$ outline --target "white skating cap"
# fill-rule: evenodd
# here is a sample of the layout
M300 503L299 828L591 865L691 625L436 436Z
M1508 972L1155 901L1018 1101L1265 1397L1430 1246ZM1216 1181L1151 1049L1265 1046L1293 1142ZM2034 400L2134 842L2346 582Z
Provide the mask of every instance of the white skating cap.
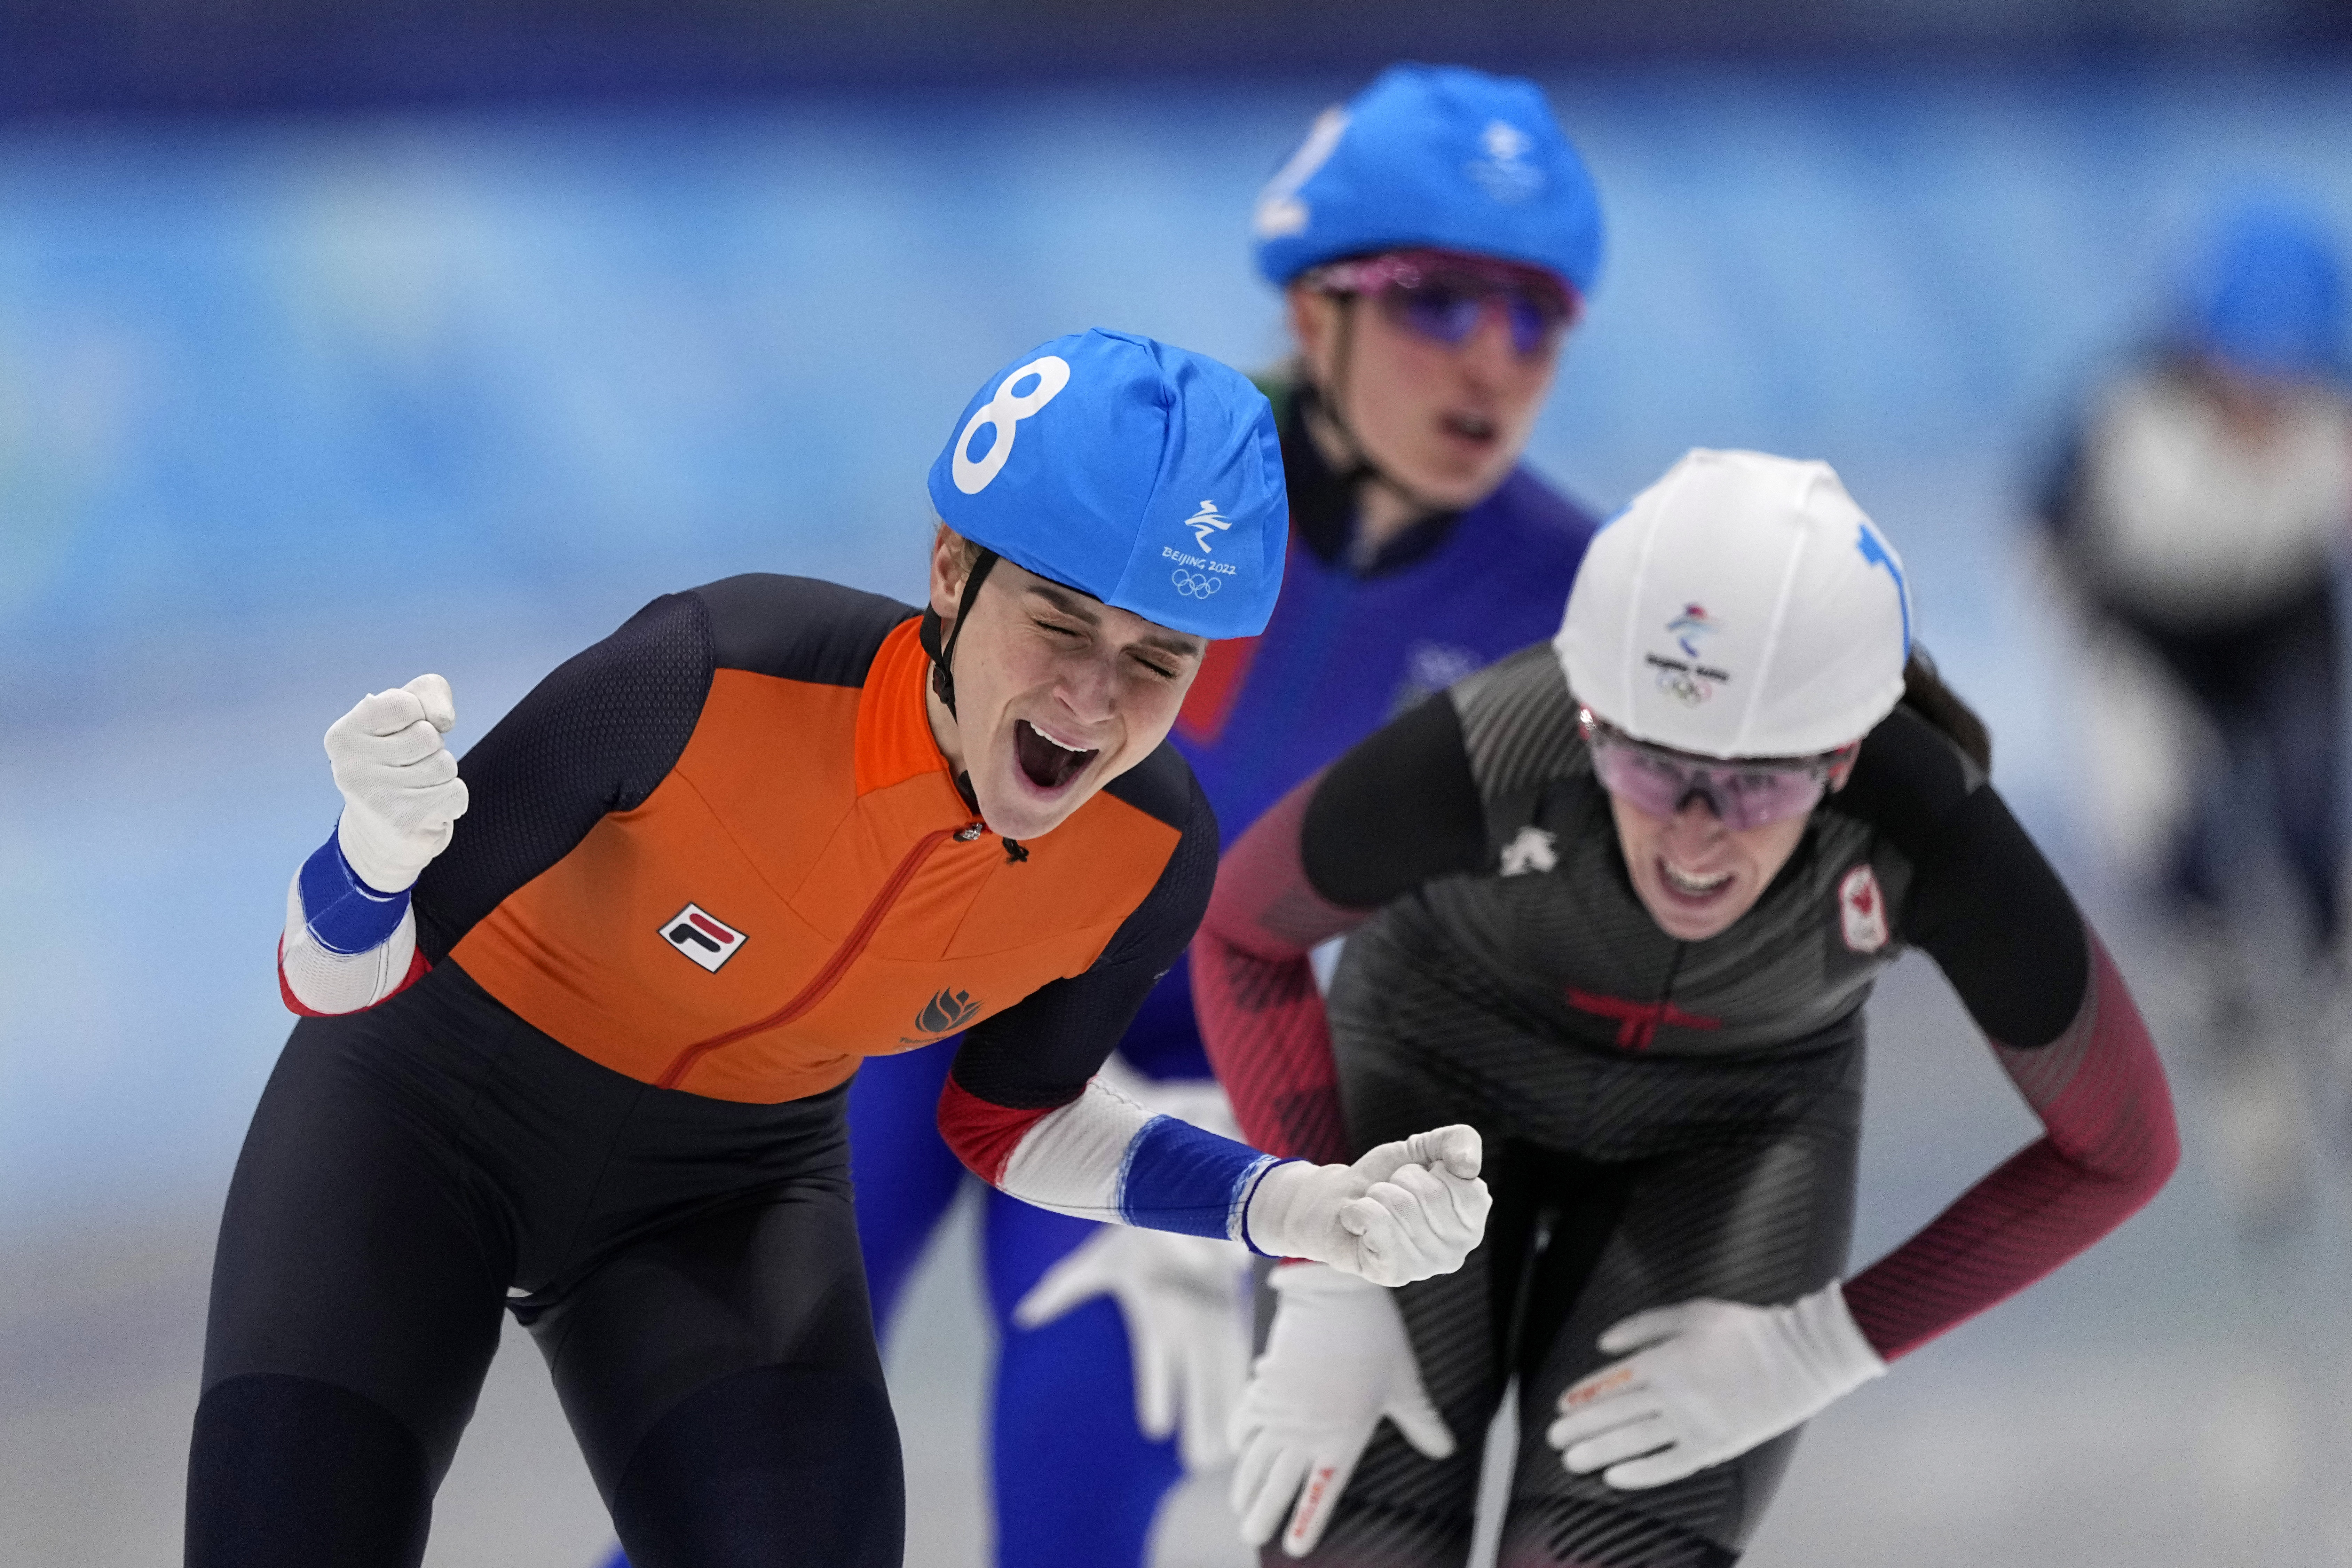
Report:
M1744 451L1692 449L1595 536L1580 569L1555 645L1574 695L1598 716L1639 740L1710 757L1782 757L1823 753L1862 737L1899 701L1910 642L1910 605L1901 562L1826 464Z

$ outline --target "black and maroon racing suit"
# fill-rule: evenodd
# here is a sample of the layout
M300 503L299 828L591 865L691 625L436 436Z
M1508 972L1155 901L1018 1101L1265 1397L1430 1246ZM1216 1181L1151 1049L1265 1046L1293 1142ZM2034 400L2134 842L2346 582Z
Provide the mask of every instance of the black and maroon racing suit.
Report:
M1568 1472L1543 1437L1560 1392L1605 1362L1595 1339L1628 1313L1696 1298L1783 1303L1844 1273L1852 1225L1863 1079L1864 1003L1877 975L1910 945L1937 963L2046 1131L1893 1252L1846 1281L1844 1297L1867 1339L1891 1361L2050 1271L2143 1205L2174 1167L2178 1144L2164 1079L2128 992L2058 879L1975 764L1916 710L1900 706L1867 736L1848 784L1817 808L1791 858L1749 911L1716 938L1683 942L1663 932L1635 897L1559 662L1546 645L1525 650L1402 716L1279 804L1228 855L1192 962L1209 1049L1248 1137L1273 1152L1336 1160L1433 1122L1467 1121L1483 1130L1496 1205L1486 1239L1461 1271L1397 1291L1426 1387L1462 1444L1454 1458L1431 1462L1381 1427L1311 1562L1360 1568L1463 1563L1471 1535L1483 1433L1511 1376L1520 1377L1520 1445L1500 1561L1508 1568L1713 1568L1737 1560L1786 1468L1794 1432L1676 1483L1632 1492ZM1349 933L1326 1007L1307 963L1310 948Z

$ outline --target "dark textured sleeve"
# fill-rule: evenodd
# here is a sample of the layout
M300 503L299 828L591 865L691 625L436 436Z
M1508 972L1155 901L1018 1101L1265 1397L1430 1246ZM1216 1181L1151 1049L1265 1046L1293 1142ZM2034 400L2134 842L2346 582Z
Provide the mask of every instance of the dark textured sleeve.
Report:
M446 849L426 868L414 890L419 952L436 963L500 901L568 854L604 815L640 805L676 764L695 728L716 667L709 616L697 595L681 593L656 598L608 637L580 653L549 674L460 759L470 803Z
M1902 710L1867 742L1855 779L1882 825L1916 866L1904 932L1940 965L2046 1132L1963 1194L1927 1227L1847 1283L1843 1294L1859 1327L1883 1357L1893 1360L2030 1284L2095 1242L2148 1200L2178 1163L2178 1140L2167 1084L2147 1033L2118 970L2081 917L2053 871L1999 799L1916 716Z
M1976 1020L1992 1039L2028 1048L2053 1039L2075 1017L2088 982L2088 942L2083 921L2056 874L1975 765L1914 709L1901 705L1867 737L1850 784L1832 802L1834 809L1862 817L1902 852L1915 868L1910 891L1899 916L1903 940L1926 951L1942 969Z
M1344 1162L1348 1147L1327 1016L1307 956L1315 946L1361 923L1376 908L1438 876L1475 870L1486 858L1483 814L1453 702L1436 699L1421 704L1354 748L1331 768L1297 786L1246 832L1219 870L1216 893L1191 956L1194 1005L1210 1059L1230 1097L1244 1137L1270 1153Z
M1436 878L1477 870L1486 857L1484 813L1454 702L1442 696L1420 702L1349 751L1322 775L1300 824L1299 859L1315 891L1334 904L1358 910L1374 910Z
M968 1165L994 1182L1013 1147L1044 1114L1075 1100L1110 1054L1160 975L1176 961L1202 920L1215 876L1219 841L1215 816L1196 781L1190 781L1191 798L1185 827L1159 878L1088 971L1055 981L969 1031L958 1051L939 1110L941 1130Z

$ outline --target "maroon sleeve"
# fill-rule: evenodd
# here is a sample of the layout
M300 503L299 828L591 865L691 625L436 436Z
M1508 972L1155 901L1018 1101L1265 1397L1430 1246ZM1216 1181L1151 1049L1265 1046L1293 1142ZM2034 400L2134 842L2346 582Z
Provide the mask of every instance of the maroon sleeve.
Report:
M1307 956L1313 948L1363 923L1377 909L1438 877L1475 871L1487 857L1484 813L1454 703L1442 695L1418 703L1291 791L1248 830L1224 858L1191 963L1195 1013L1213 1068L1227 1090L1245 1137L1266 1152L1328 1163L1350 1158L1326 1012Z
M1844 1285L1843 1295L1859 1328L1884 1359L1892 1361L2036 1280L2097 1240L2149 1200L2179 1162L2178 1137L2166 1081L2138 1011L2104 945L2091 933L2088 983L2071 1025L2048 1043L2021 1050L1993 1041L1995 1055L2046 1129L2045 1134L1984 1178L1913 1237Z
M1196 1015L1211 1064L1230 1097L1244 1139L1267 1152L1327 1163L1349 1158L1328 1020L1307 955L1314 947L1360 924L1372 911L1342 908L1325 900L1309 881L1301 855L1302 831L1321 773L1302 783L1254 824L1222 861L1208 911L1191 950L1191 973Z

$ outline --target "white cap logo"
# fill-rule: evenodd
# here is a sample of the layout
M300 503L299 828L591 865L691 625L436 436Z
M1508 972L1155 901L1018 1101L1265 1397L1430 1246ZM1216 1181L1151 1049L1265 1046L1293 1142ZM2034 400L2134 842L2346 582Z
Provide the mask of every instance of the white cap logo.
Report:
M1494 201L1513 205L1539 191L1547 181L1542 169L1523 161L1534 146L1533 137L1507 121L1498 119L1489 122L1478 138L1484 156L1465 164L1465 171Z
M1000 474L1012 454L1019 421L1036 414L1067 385L1072 373L1068 363L1057 355L1044 355L1013 370L1000 384L991 400L976 410L961 433L953 448L951 472L956 488L966 496L979 494ZM993 440L984 456L975 461L967 457L972 437L984 424L993 429ZM1013 386L1034 374L1037 384L1020 396L1012 395Z
M1230 520L1218 514L1217 505L1213 500L1203 500L1201 504L1201 510L1186 521L1183 526L1191 528L1198 540L1201 550L1205 553L1213 553L1211 541L1213 531L1227 531L1233 526Z
M1489 123L1481 136L1481 143L1488 157L1498 163L1508 163L1524 156L1532 145L1531 138L1505 121L1496 120Z
M1717 684L1730 681L1730 672L1705 660L1701 645L1707 637L1723 629L1699 603L1689 602L1664 626L1681 657L1653 651L1645 655L1645 663L1656 672L1657 689L1693 708L1710 700Z
M1175 545L1161 545L1160 557L1176 563L1170 580L1179 594L1186 598L1205 599L1220 591L1225 578L1238 576L1237 563L1213 559L1213 541L1217 534L1231 530L1234 521L1221 512L1214 500L1202 500L1195 512L1178 525L1193 532L1200 553L1192 554Z

